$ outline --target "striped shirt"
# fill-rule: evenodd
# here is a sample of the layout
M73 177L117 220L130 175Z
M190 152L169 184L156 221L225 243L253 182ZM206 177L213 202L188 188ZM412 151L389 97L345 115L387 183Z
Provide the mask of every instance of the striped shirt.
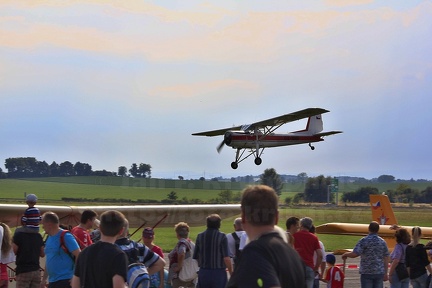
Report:
M228 244L227 238L225 234L214 228L208 228L205 232L199 233L196 240L194 253L193 258L198 260L199 267L203 269L225 269L226 267L224 260L225 257L229 257Z
M39 224L41 220L40 210L38 208L34 207L30 207L25 210L24 215L22 218L22 222L24 222L26 226L30 228L39 229Z

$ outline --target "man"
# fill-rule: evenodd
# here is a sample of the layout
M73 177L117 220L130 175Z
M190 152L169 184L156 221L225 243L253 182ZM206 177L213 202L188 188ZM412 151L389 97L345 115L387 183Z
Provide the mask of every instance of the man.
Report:
M388 281L388 261L389 251L386 243L382 238L378 236L379 226L378 222L372 221L369 226L369 234L358 241L353 251L342 254L342 259L353 258L361 256L359 273L361 274L360 280L361 280L361 288L383 288L383 281Z
M16 288L39 288L41 283L41 275L39 258L45 256L43 240L40 234L41 233L27 232L27 229L16 229L13 238L12 248L16 256ZM22 223L25 228L26 226L26 220L23 219Z
M232 265L228 250L228 243L226 235L219 231L221 223L221 217L217 214L213 214L206 217L207 227L206 231L199 233L196 240L193 258L197 260L200 268L198 274L198 287L215 288L224 288L227 283L226 267L230 275L232 274Z
M72 288L91 287L124 288L126 283L128 262L125 253L115 244L116 238L123 233L126 220L125 216L120 212L113 210L102 213L100 223L101 239L96 243L88 247L82 251L78 259L72 282Z
M250 288L267 287L304 287L305 281L303 264L297 252L285 242L279 233L275 230L275 226L278 221L278 197L273 189L264 185L248 186L243 192L241 202L241 216L244 228L251 242L246 245L242 252L241 257L228 283L227 287Z
M242 235L246 233L245 232L242 227L242 220L240 217L235 219L233 224L234 228L234 232L226 234L228 243L229 255L233 260L234 264L237 263L238 260L241 252L240 247L240 243Z
M315 276L319 275L319 269L321 265L323 256L320 244L318 238L313 234L309 232L312 226L312 219L308 217L303 217L305 218L300 219L300 229L297 233L293 234L294 240L294 247L297 251L305 264L305 268L306 288L313 288ZM317 258L314 264L314 255L316 252Z
M81 215L80 224L74 227L71 231L74 235L80 247L80 249L83 249L88 246L92 244L93 244L89 231L93 226L97 216L97 213L91 210L84 210L82 214Z
M73 274L75 261L81 251L77 242L72 234L68 232L67 233L63 232L64 230L60 228L60 224L58 216L53 212L45 212L42 217L42 224L45 231L49 236L45 244L45 250L46 259L45 272L41 283L41 287L45 287L48 278L49 283L48 288L67 288L71 287L70 284Z
M155 253L142 243L137 243L127 238L128 234L129 225L126 219L123 231L115 242L123 252L125 252L128 257L128 264L139 263L143 263L147 268L148 274L151 275L158 272L165 267L165 260Z

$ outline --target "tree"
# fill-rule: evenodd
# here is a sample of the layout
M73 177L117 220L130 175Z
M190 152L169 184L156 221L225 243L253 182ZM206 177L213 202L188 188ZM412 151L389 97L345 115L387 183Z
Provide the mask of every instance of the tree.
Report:
M92 174L92 169L91 165L90 165L86 163L76 162L74 166L75 175L80 176L88 176Z
M278 196L280 196L282 191L283 185L282 181L280 177L276 172L277 171L273 168L269 168L271 169L266 169L263 174L260 175L260 180L261 184L266 185L273 188L276 192Z
M369 203L369 195L372 194L378 194L379 192L377 188L367 186L369 187L362 187L358 189L354 192L347 192L343 194L342 199L343 202L352 202Z
M2 179L7 178L7 174L3 172L3 171L0 167L0 179Z
M390 183L395 181L395 177L391 175L382 175L378 177L377 181L380 183Z
M320 202L322 203L327 202L328 187L331 183L331 177L327 177L327 178L322 175L321 175L317 177L312 177L308 178L308 179L305 186L304 195L304 200L308 202ZM330 194L330 199L328 200L332 201L333 195L333 193Z
M8 168L8 175L10 178L27 177L33 177L35 176L34 172L37 171L37 161L35 157L18 157L16 158L9 158L5 160L5 166L7 170Z
M118 169L118 176L125 177L127 173L127 167L123 166L120 166Z
M175 191L171 191L167 196L167 199L175 201L175 199L176 201L178 197L176 192Z
M60 167L59 166L54 160L50 165L49 167L50 171L50 175L54 177L60 176L59 175L60 171Z
M179 181L180 180L184 180L184 177L182 176L178 176Z
M138 169L139 177L146 178L146 177L150 178L151 176L151 166L148 164L140 163L140 164Z
M62 176L71 176L75 175L74 165L70 162L68 161L64 161L66 162L61 163L59 167L59 175Z
M129 168L129 173L134 177L138 177L139 173L138 171L138 167L136 163L133 163L130 169Z
M308 177L307 173L303 172L301 174L300 172L297 176L298 180L302 183L305 183Z

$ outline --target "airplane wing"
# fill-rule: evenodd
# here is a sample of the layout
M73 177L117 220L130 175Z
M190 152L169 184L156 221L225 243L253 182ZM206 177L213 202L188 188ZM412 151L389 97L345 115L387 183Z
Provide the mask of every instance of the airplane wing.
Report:
M194 136L210 136L210 137L219 135L223 135L226 131L235 130L252 130L256 128L262 128L268 126L272 126L281 125L286 123L291 122L312 116L322 114L330 111L320 108L308 108L299 111L265 120L256 122L248 125L243 125L227 128L196 133L192 134ZM247 127L247 129L243 129L241 128Z
M328 131L330 132L325 132L314 134L314 136L325 137L323 136L328 136L336 134L343 133L342 131Z
M80 223L81 214L84 210L89 209L94 211L99 215L108 210L116 210L121 212L125 215L129 222L130 227L138 227L144 223L151 227L166 215L168 215L160 225L165 227L170 226L172 227L180 221L186 222L191 226L200 226L206 224L206 217L211 214L216 213L220 215L222 219L240 214L240 204L222 204L220 205L140 205L118 206L59 206L37 205L41 213L49 211L55 212L59 216L61 224L74 226ZM0 221L5 223L11 227L21 226L21 218L25 210L29 206L25 205L5 204L0 204Z

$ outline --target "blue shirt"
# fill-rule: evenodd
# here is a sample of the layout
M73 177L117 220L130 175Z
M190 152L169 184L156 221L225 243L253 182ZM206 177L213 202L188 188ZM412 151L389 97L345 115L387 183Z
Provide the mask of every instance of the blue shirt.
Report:
M74 270L74 260L61 248L60 241L60 236L63 230L64 229L60 229L58 233L53 236L49 236L45 244L46 263L46 267L48 275L48 282L55 282L61 280L67 280L72 278ZM65 245L70 253L80 248L72 233L64 233L64 239Z
M366 236L359 240L354 249L353 252L361 256L360 266L359 271L360 274L384 274L385 271L384 266L384 258L389 256L389 253L387 245L385 241L375 233L373 233Z

